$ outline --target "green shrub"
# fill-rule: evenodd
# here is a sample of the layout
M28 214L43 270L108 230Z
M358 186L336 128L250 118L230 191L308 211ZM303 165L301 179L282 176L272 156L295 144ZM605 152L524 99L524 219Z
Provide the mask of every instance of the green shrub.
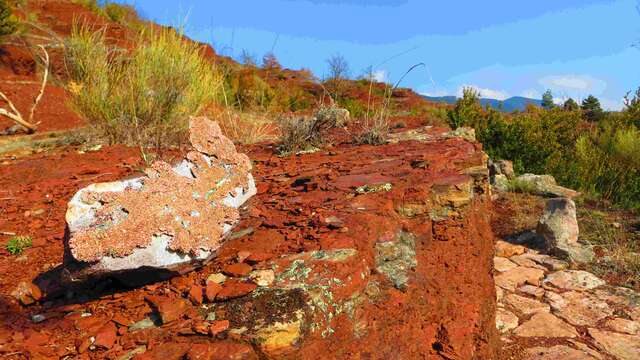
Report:
M153 146L158 150L167 145L179 144L184 138L188 125L188 117L199 114L214 99L222 81L211 66L201 55L200 49L196 44L185 41L181 35L169 29L141 31L138 35L138 47L130 51L111 47L105 41L104 31L93 32L86 26L75 26L66 46L66 59L71 79L69 89L72 95L72 103L77 111L84 116L95 131L109 143L122 143L146 147Z
M526 111L509 114L504 114L492 109L482 109L477 94L472 90L465 89L464 96L449 113L449 122L452 127L463 126L475 127L477 137L488 154L495 159L507 159L513 161L515 171L520 173L527 172L553 175L560 184L581 190L587 194L630 208L640 208L640 133L634 125L640 106L638 100L628 99L626 110L621 113L613 113L599 119L599 126L589 125L582 119L584 110L563 109L556 107L549 109L530 107Z
M14 255L22 253L26 249L32 247L32 238L28 236L15 236L10 238L6 246L7 251L11 254Z

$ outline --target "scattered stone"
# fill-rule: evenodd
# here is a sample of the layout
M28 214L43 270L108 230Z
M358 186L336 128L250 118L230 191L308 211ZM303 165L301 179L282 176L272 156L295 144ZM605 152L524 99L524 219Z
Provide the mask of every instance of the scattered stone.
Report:
M213 336L214 337L228 329L231 323L227 320L215 320L217 321L213 321L209 327L209 335Z
M558 271L567 269L570 265L566 262L547 255L530 253L525 254L521 255L521 257L529 259L537 263L538 264L543 266L550 271Z
M15 290L10 294L15 298L23 305L26 306L31 305L40 300L42 296L41 290L35 284L22 281L24 282L19 283Z
M131 332L150 328L155 327L161 324L161 320L158 318L147 317L129 326L129 331Z
M507 160L498 160L493 163L496 168L500 170L500 174L504 175L505 176L509 179L511 179L515 178L515 173L513 168L513 164L511 161Z
M625 319L619 318L616 318L607 320L606 325L608 328L616 332L628 334L633 335L637 335L640 331L640 323L633 321Z
M490 177L491 181L492 189L497 192L508 192L510 189L510 185L509 180L505 175L501 174L497 174Z
M548 200L543 214L538 223L536 232L544 237L547 249L551 253L564 257L576 262L588 262L592 260L594 255L591 249L583 245L578 243L579 229L576 214L576 208L575 204L572 200L565 198L555 198Z
M253 282L259 286L264 287L271 285L275 279L275 275L273 270L267 269L269 270L256 270L250 273L249 277Z
M129 360L133 359L136 355L145 353L147 349L146 345L141 345L131 350L117 359L118 360Z
M603 331L593 328L589 328L588 331L589 335L595 340L598 347L621 360L638 360L640 353L640 337L626 334L620 334L613 332Z
M563 345L558 345L550 347L538 347L527 349L526 354L526 360L555 360L559 359L566 360L595 360L596 358L582 351Z
M553 310L554 314L564 319L571 324L581 326L586 326L593 325L605 318L613 314L613 309L605 302L599 300L590 294L583 292L571 291L560 294L549 291L544 295Z
M229 280L224 283L222 288L216 296L216 300L221 301L242 297L252 292L256 289L257 285L252 283L243 282L236 280Z
M300 311L295 313L295 318L288 322L276 322L260 328L256 332L253 336L256 343L263 352L272 357L280 356L294 350L294 346L300 341L302 336L303 316Z
M247 251L239 251L237 254L237 261L240 263L244 262L251 254L251 252Z
M588 354L594 358L598 360L603 360L603 356L597 351L591 348L587 345L581 342L574 340L571 339L567 341L572 344L575 348L584 352Z
M228 265L224 267L223 272L226 275L236 277L243 277L247 275L252 271L252 267L249 265L245 263L237 263L229 265Z
M496 301L499 302L503 299L504 295L504 290L498 286L495 286L496 294Z
M236 152L233 142L224 136L218 124L205 118L192 118L189 123L191 144L193 148L178 165L172 167L166 162L158 161L145 171L146 176L114 182L94 184L78 191L69 203L66 218L70 235L65 244L70 255L82 267L71 275L73 279L146 267L159 269L178 270L213 256L239 219L238 208L256 193L255 183L250 173L251 163L247 156Z
M495 278L495 284L506 290L514 291L518 287L525 284L536 285L536 286L540 284L540 280L543 278L544 274L543 270L523 267L518 267L499 274Z
M187 360L249 360L259 359L258 358L250 345L227 341L213 342L202 344L191 344L190 348L186 356Z
M121 326L129 326L133 323L130 319L123 315L118 313L119 314L115 314L112 318L112 321L117 324Z
M155 296L147 296L146 299L150 304L154 308L158 314L162 324L167 324L181 318L190 306L188 302L181 298L174 299Z
M578 334L574 328L548 312L540 312L535 314L534 314L532 318L524 323L514 330L514 335L521 337L536 337L557 338L564 337L573 338L578 336Z
M222 285L219 284L215 282L209 281L207 281L205 289L205 296L207 300L207 301L212 302L214 301L217 295L222 289Z
M498 240L495 245L496 251L496 256L500 257L509 258L515 255L525 254L526 249L524 246L511 244L502 240Z
M514 294L510 294L503 299L503 303L510 306L525 315L533 314L539 312L549 312L551 307L547 304L538 301Z
M393 241L380 242L376 244L376 270L381 273L385 274L397 289L405 290L408 282L408 273L410 269L414 269L417 265L415 246L415 235L405 232L399 232Z
M510 258L510 260L520 266L534 268L539 269L545 271L547 270L547 268L538 264L538 263L534 261L527 256L529 254L523 254L521 255L517 255Z
M188 296L189 300L196 305L201 305L203 302L203 287L198 285L193 284L188 292Z
M43 314L36 314L32 316L31 319L33 323L40 323L46 320L47 319L45 315Z
M589 272L577 270L563 270L547 275L544 281L544 285L551 285L557 288L567 290L576 290L581 291L594 289L607 283Z
M550 175L523 174L515 179L530 188L534 194L547 197L563 197L572 199L581 194L571 189L570 189L557 185L554 177Z
M227 278L224 274L220 273L216 273L209 275L207 279L206 280L207 284L209 282L212 282L218 284L222 284Z
M543 297L545 293L544 289L540 287L531 285L524 285L520 287L519 286L518 291L524 294L532 296L539 299Z
M504 272L512 269L517 267L519 265L517 265L508 259L501 257L494 257L493 261L494 261L494 269L500 272Z
M101 347L107 349L111 349L116 342L117 334L117 328L113 322L109 322L99 330L95 337L95 342L92 344L97 347Z
M510 331L518 326L518 317L512 313L502 308L498 308L496 312L496 328L502 333Z
M256 264L262 262L267 261L273 258L273 254L267 253L252 253L244 260L247 262L251 264Z

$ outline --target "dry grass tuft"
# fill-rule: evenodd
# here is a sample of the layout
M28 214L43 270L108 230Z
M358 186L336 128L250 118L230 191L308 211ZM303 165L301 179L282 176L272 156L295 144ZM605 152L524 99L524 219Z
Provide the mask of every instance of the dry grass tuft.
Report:
M93 32L88 26L75 26L66 46L66 60L72 81L68 87L72 97L72 103L76 110L85 117L95 132L108 143L122 143L144 147L154 147L157 151L168 146L181 144L186 138L189 117L200 114L214 100L221 85L221 80L211 64L203 58L200 47L194 43L188 42L178 33L170 29L154 30L144 29L139 32L137 40L138 47L129 51L111 46L106 41L104 31Z

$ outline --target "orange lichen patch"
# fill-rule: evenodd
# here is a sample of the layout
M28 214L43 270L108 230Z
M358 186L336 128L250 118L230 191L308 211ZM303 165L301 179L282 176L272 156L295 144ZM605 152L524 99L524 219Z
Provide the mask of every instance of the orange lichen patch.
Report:
M145 171L146 176L141 179L143 186L139 189L128 188L122 192L90 193L82 197L84 201L92 203L97 201L103 204L95 213L95 219L92 225L73 234L69 243L73 255L77 260L90 262L99 260L102 256L123 257L131 254L135 249L148 246L154 236L165 234L171 237L169 250L197 256L200 249L207 251L216 249L221 244L225 224L232 225L239 221L238 209L223 203L226 197L235 195L236 188L245 188L249 177L250 163L246 155L237 153L234 144L223 136L217 124L201 118L191 120L191 139L195 149L186 155L187 163L193 177L189 177L179 174L166 162L158 161Z

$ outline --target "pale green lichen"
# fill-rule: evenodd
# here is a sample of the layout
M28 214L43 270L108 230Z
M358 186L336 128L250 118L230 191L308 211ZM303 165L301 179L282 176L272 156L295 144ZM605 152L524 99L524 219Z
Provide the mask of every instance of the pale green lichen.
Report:
M376 244L376 268L378 272L385 274L397 289L406 290L408 279L408 274L409 270L413 269L417 266L417 262L415 248L415 236L409 232L400 231L396 236L395 240Z
M392 187L392 183L383 183L385 184L371 185L363 185L357 188L356 189L356 193L361 194L380 192L387 192L391 191Z

